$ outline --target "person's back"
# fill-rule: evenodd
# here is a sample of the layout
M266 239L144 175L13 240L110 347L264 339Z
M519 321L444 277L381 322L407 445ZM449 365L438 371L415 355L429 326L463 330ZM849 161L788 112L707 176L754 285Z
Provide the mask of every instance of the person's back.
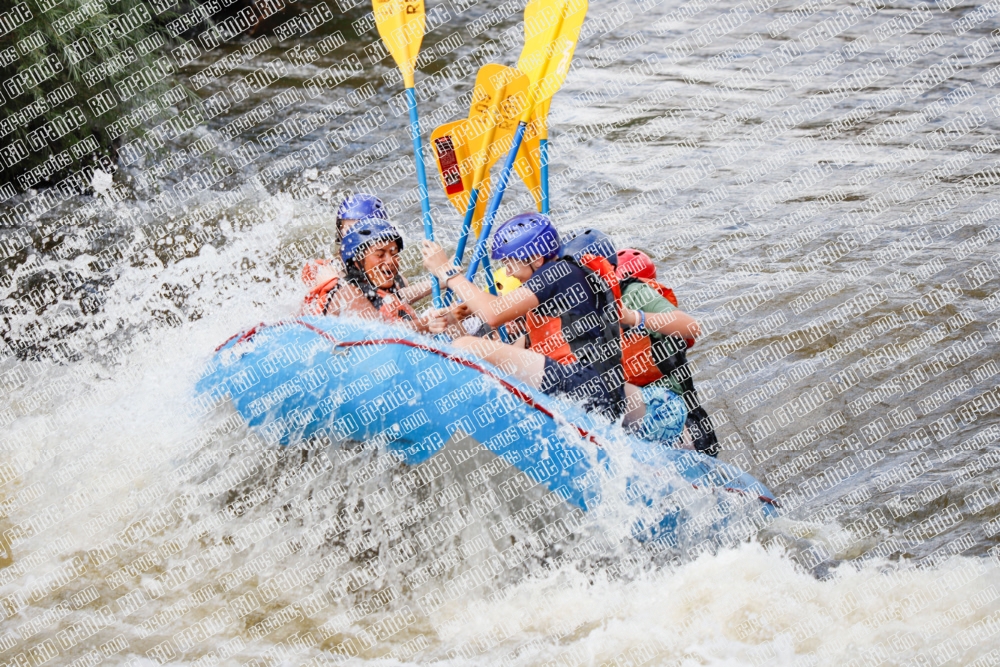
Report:
M614 314L614 297L606 290L598 289L588 270L567 259L550 259L523 284L538 299L539 305L528 313L525 319L530 349L547 357L547 384L560 391L572 395L577 394L584 383L597 383L606 394L610 406L603 411L615 419L625 411L624 381L621 370L620 330L617 320L608 316Z
M554 259L547 262L526 281L525 285L539 300L539 306L530 311L526 318L530 347L561 363L579 362L589 367L596 367L602 374L615 366L620 357L617 321L610 321L606 313L611 297L596 290L585 269L566 259ZM612 349L604 349L607 344Z

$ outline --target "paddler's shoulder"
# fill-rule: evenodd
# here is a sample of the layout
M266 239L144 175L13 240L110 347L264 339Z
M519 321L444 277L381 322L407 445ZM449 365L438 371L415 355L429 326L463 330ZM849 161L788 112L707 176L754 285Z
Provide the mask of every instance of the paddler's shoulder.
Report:
M622 302L628 309L639 310L650 313L661 313L676 310L675 306L651 286L640 280L630 279L622 282Z
M536 284L540 282L546 285L565 284L586 279L586 271L574 262L563 258L555 258L545 262L531 277L528 282L535 280Z

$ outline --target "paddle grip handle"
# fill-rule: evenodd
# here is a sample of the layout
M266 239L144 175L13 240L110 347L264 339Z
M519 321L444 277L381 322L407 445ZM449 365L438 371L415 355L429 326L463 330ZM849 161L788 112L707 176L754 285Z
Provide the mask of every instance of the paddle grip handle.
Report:
M504 164L494 193L489 202L481 230L466 276L467 280L472 281L479 265L487 256L486 248L491 230L505 190L508 184L516 157L525 133L526 123L522 120L516 128L511 147Z
M404 88L409 114L410 131L414 149L416 170L420 195L425 239L434 241L433 223L431 215L430 206L419 121L416 103L415 88ZM437 278L432 275L431 279L433 303L435 308L442 308L442 303L440 286Z
M539 153L541 186L541 213L548 215L550 210L549 205L548 141L545 137L539 140Z

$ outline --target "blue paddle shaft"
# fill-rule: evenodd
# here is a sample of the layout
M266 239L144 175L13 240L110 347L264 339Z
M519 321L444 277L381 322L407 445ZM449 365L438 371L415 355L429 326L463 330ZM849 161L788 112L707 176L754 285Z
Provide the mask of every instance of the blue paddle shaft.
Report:
M422 207L424 233L425 239L433 241L434 237L426 175L424 164L419 120L417 110L415 92L413 88L405 88L409 114L410 130L414 148L415 162ZM442 308L442 303L440 287L437 278L431 275L433 301L435 308Z
M541 212L544 214L549 214L549 194L548 161L548 140L543 138L539 140L539 154L541 174Z
M470 193L469 202L458 241L454 263L455 266L460 266L463 260L468 238L471 231L472 223L478 202L479 188L473 188Z
M498 296L495 280L494 280L490 263L488 257L484 255L482 262L484 272L487 282L488 290L492 296ZM498 327L498 332L502 342L506 344L511 343L504 324Z
M498 296L498 293L493 275L491 266L488 257L483 256L482 264L487 283L487 287L490 294L494 296Z
M479 265L487 256L486 248L491 230L505 190L508 184L516 157L525 133L526 123L522 121L517 126L510 150L508 153L499 178L496 189L489 202L485 217L480 233L466 276L469 281L473 281L476 272Z

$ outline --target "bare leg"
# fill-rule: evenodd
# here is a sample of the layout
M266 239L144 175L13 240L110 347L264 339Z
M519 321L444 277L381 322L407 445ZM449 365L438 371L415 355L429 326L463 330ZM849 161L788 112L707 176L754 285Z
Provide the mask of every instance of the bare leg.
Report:
M639 387L629 383L624 384L626 399L626 410L623 421L623 426L629 426L642 419L646 413L646 405Z
M530 350L517 348L496 341L470 336L463 336L453 341L452 344L485 360L509 373L519 380L535 388L540 388L544 373L545 356Z
M509 345L487 339L469 336L463 336L453 341L453 345L477 356L504 370L523 382L535 388L540 388L544 372L545 356L530 350L516 348ZM628 426L642 419L646 413L646 405L639 387L626 382L624 386L626 397L626 409L623 425Z

